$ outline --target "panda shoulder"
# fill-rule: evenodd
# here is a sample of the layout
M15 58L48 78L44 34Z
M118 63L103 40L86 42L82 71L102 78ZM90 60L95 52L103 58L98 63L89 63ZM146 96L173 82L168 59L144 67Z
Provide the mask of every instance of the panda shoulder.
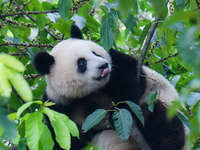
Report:
M142 68L145 75L146 81L146 88L145 92L142 97L140 101L140 103L143 103L147 98L149 94L157 92L157 99L158 99L164 102L165 104L170 105L172 101L178 99L178 94L176 90L172 84L165 78L162 75L155 71L145 66L142 67L144 68Z

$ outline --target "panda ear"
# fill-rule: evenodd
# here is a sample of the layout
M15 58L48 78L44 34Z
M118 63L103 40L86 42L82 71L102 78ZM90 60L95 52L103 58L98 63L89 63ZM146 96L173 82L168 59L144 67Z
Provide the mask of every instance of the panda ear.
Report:
M42 52L37 53L34 58L33 60L33 64L36 70L37 71L42 75L49 74L50 72L50 68L55 62L54 57L50 55L46 52L42 51Z
M71 38L79 39L83 39L81 31L80 31L79 27L74 24L73 25L72 23L70 32L71 34Z

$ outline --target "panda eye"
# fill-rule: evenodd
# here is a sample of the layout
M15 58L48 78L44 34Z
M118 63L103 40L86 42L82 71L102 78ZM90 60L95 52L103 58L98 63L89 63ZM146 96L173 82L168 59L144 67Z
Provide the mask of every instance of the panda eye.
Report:
M96 56L101 57L103 57L97 54L93 51L91 52Z
M77 64L78 62L78 70L80 73L84 73L86 71L87 67L87 60L84 58L79 58Z

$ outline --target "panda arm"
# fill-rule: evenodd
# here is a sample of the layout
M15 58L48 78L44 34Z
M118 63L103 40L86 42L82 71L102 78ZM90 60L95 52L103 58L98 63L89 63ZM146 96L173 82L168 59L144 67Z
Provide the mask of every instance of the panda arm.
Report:
M141 96L144 92L146 88L146 82L145 77L141 76L139 85L136 77L137 75L137 68L136 70L137 64L137 60L134 58L130 56L120 52L116 50L111 49L109 52L110 55L112 60L112 70L110 80L105 89L105 90L108 95L112 97L112 99L115 103L128 100L136 103L139 104L139 100Z

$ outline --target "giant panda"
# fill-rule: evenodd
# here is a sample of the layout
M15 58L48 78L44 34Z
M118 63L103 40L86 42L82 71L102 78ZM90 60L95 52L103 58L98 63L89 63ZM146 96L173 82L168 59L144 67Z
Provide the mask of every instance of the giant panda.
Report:
M62 41L53 48L50 54L43 51L38 53L34 58L33 62L36 69L41 75L45 75L47 86L43 98L44 101L49 100L56 103L56 104L50 108L65 114L77 124L80 132L80 140L72 136L71 143L71 150L79 150L84 148L88 142L91 142L101 150L138 150L143 149L132 136L125 142L119 137L114 129L96 129L94 128L85 133L82 133L81 126L87 116L98 108L111 109L113 100L116 103L122 101L129 100L141 106L144 115L145 121L144 128L134 115L133 116L136 120L136 125L149 146L153 150L182 150L185 143L184 125L176 116L171 120L167 120L166 113L166 107L174 100L178 98L178 94L175 89L163 76L147 67L143 66L139 84L136 77L137 75L137 59L113 49L108 52L94 42L83 39L80 29L75 25L71 25L71 38ZM154 102L154 111L150 112L146 101L149 94L157 91L157 101ZM55 135L50 124L47 120L54 139L55 140ZM61 149L55 141L54 149L57 150ZM122 107L126 108L128 106L123 105L119 107Z

